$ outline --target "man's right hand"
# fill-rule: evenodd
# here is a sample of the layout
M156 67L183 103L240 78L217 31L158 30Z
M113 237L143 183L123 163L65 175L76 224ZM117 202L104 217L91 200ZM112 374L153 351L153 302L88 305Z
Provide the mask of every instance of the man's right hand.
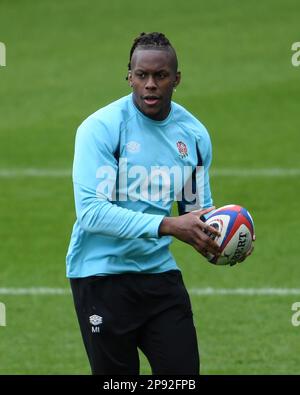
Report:
M212 233L218 237L220 234L216 229L208 225L200 219L201 216L215 209L215 207L210 207L212 208L194 211L184 215L176 217L165 217L162 221L159 228L159 236L170 235L175 237L178 239L191 245L206 258L209 252L214 255L220 255L220 248L217 244L207 233Z

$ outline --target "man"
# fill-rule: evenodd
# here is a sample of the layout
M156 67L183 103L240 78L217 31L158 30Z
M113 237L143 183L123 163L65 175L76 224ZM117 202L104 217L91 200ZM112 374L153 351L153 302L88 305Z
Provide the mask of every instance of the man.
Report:
M67 257L67 275L70 279L75 305L83 339L93 374L139 374L138 347L148 358L153 374L199 374L199 358L196 334L189 297L183 282L180 270L169 250L172 236L189 244L204 256L208 253L219 254L219 247L207 234L219 235L215 229L205 224L202 216L213 209L209 183L208 171L211 160L211 143L206 129L198 120L182 107L171 101L173 90L179 85L181 76L178 70L176 54L168 39L161 33L143 33L135 40L131 49L127 78L133 92L94 113L83 122L77 131L73 172L73 179L77 220L74 226ZM171 206L174 200L178 202L180 217L170 217Z

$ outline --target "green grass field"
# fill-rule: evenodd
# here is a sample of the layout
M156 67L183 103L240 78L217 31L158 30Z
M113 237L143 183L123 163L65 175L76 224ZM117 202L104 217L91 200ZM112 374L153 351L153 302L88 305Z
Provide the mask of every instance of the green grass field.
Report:
M178 51L182 81L173 98L200 118L211 133L214 155L211 182L215 205L219 206L230 203L242 204L249 209L255 220L257 240L254 255L242 264L231 267L217 267L208 263L190 247L174 240L172 250L182 270L187 288L191 290L207 288L234 290L238 288L276 288L285 289L300 288L299 244L300 180L299 130L300 68L291 65L291 43L300 41L299 24L300 3L296 0L264 0L257 2L230 0L151 1L142 3L135 1L31 0L18 1L0 0L0 41L7 45L7 67L0 67L0 292L0 302L5 303L7 326L0 326L0 374L90 374L70 295L8 295L2 288L27 288L34 287L69 288L65 275L65 256L75 216L71 178L66 173L71 169L75 129L83 119L100 107L130 92L125 79L129 51L133 38L143 31L164 31ZM300 374L300 355L299 350L300 328L291 324L291 305L300 299L300 293L283 295L200 295L190 292L199 341L203 374ZM150 375L150 367L141 354L141 373ZM221 175L220 171L226 169L232 176ZM233 175L239 169L246 173Z

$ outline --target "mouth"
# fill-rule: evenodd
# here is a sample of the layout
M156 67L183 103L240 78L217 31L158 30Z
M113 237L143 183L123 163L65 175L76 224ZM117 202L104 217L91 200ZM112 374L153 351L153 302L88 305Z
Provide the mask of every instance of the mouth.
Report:
M152 95L145 95L147 96L143 96L142 98L144 102L147 106L154 106L158 104L158 102L162 99L158 96Z

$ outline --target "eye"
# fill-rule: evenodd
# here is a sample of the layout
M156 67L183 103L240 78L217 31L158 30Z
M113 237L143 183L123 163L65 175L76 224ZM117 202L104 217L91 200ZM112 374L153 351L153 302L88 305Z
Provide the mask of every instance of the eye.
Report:
M158 77L159 79L163 79L167 77L166 73L164 72L160 72L159 74L158 72Z
M145 73L141 72L137 72L136 74L138 78L142 79L145 78Z

